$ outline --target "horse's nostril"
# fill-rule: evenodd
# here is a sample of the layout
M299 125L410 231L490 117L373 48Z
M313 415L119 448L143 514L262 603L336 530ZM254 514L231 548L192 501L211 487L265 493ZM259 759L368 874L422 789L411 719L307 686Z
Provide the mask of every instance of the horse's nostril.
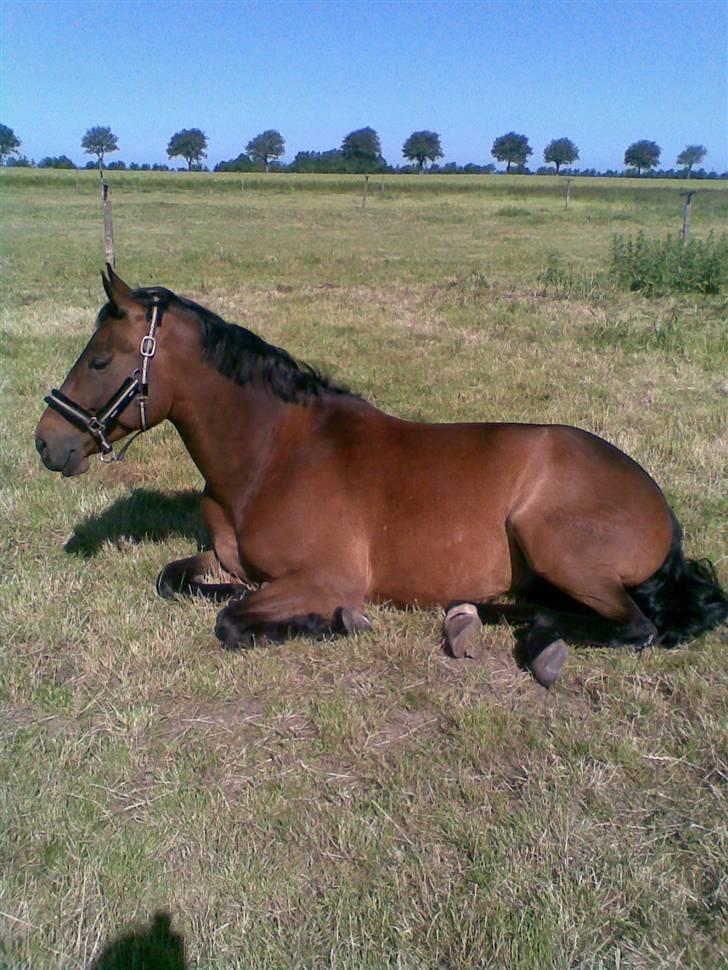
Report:
M39 434L35 438L35 446L41 457L45 457L47 454L47 446L45 441Z

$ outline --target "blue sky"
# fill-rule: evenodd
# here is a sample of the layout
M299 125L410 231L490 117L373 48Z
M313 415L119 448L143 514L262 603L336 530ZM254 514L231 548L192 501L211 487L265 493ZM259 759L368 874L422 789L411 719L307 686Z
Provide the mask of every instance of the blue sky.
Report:
M569 136L579 146L581 167L621 168L625 146L641 137L655 140L663 148L662 165L669 168L687 142L707 145L706 168L728 170L728 4L722 0L513 0L456 2L420 0L267 0L261 3L208 0L0 0L0 121L14 129L28 157L65 154L81 165L88 160L79 146L84 131L94 124L110 125L119 138L121 160L163 162L168 138L182 127L200 127L209 138L208 164L238 155L252 135L276 127L287 141L286 161L298 151L337 148L346 132L368 125L378 130L386 160L399 164L402 144L411 131L427 127L440 133L446 161L489 163L493 138L512 129L527 135L534 150L531 167L541 165L543 148L552 137Z

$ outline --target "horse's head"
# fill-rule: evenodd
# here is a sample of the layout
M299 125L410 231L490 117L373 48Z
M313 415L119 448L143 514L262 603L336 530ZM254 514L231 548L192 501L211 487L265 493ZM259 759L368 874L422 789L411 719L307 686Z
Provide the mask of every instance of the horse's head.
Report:
M93 335L58 391L53 390L47 399L48 405L35 431L35 444L46 467L67 477L81 474L89 468L89 455L99 452L113 460L112 443L136 430L145 430L164 420L170 411L172 394L162 361L156 358L158 328L164 309L164 293L156 294L154 290L134 292L108 267L108 278L102 277L108 301L99 313Z

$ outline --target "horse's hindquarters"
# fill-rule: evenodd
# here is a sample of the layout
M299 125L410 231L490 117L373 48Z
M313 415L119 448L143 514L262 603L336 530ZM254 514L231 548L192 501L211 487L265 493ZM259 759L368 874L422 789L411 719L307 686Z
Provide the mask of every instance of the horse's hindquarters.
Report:
M382 468L379 493L384 496L371 537L374 595L400 603L443 604L456 600L484 601L525 585L533 574L574 596L586 577L596 576L598 589L606 576L616 586L635 585L651 575L663 562L671 542L671 513L658 487L637 464L603 440L576 429L553 426L499 425L403 426L393 462Z

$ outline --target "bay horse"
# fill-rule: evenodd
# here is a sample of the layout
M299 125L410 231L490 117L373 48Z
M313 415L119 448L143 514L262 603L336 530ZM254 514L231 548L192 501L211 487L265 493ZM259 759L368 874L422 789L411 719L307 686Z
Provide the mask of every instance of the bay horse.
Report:
M215 632L226 648L283 640L299 632L316 637L355 633L371 625L363 610L366 601L445 608L445 638L454 656L475 656L481 620L503 615L525 622L522 639L525 662L545 687L555 683L566 655L566 642L641 647L656 641L670 647L721 624L728 614L728 600L710 563L685 559L680 527L659 487L637 463L602 438L569 426L504 423L419 424L390 416L249 331L160 286L132 290L109 266L102 278L108 301L100 310L93 335L61 387L50 393L34 439L46 468L70 477L87 471L92 453L114 461L114 442L170 419L205 480L201 511L212 540L212 550L167 564L156 581L160 595L199 594L230 602L218 614ZM203 581L219 565L233 579L228 584ZM539 606L538 587L560 597L558 605ZM526 604L491 604L506 593L518 594Z

